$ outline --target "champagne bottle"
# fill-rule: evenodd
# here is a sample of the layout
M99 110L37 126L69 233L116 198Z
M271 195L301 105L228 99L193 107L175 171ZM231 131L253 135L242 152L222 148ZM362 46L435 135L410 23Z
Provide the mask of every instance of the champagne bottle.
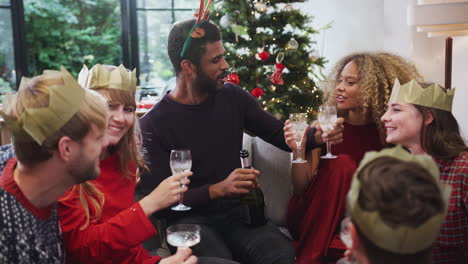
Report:
M266 222L265 213L265 209L264 196L262 191L258 186L249 193L241 197L241 200L244 205L245 211L245 223L250 226L257 226L264 225ZM241 160L242 168L250 168L252 167L248 158L250 153L246 150L241 150L240 155Z

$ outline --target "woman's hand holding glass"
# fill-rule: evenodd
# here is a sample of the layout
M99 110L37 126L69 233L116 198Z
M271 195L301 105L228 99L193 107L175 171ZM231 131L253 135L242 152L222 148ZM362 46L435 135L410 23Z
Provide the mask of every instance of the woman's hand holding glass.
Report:
M194 246L200 242L201 238L200 232L201 230L200 226L193 224L180 224L176 225L169 226L166 230L167 241L169 245L179 248L177 250L178 253L181 250L191 250L188 248Z
M186 171L181 173L173 175L167 178L163 181L148 195L140 200L140 204L142 208L146 215L150 215L160 210L168 207L179 201L182 194L188 190L187 186L190 182L189 178L193 173L189 171Z
M302 160L304 162L296 162L298 163L302 163L306 162L305 157L305 146L307 142L307 136L306 136L308 133L309 127L306 122L306 126L301 137L301 139L298 139L298 134L296 130L294 130L294 126L291 121L292 120L286 120L284 128L284 135L286 143L290 148L293 152L293 163L298 160Z

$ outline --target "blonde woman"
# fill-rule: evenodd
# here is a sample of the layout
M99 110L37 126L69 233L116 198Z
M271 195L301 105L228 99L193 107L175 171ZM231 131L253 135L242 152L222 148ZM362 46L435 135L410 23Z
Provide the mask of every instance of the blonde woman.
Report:
M67 254L67 263L157 263L196 263L196 257L191 256L191 250L180 250L173 256L163 260L158 256L151 256L142 246L142 242L155 235L156 231L148 217L155 212L169 206L178 201L180 193L185 192L187 187L180 188L181 183L185 185L190 182L184 177L191 176L191 171L169 177L164 181L151 193L138 202L134 201L134 192L137 168L144 169L145 165L138 150L135 138L136 105L135 100L136 79L135 72L130 72L122 66L117 67L97 64L89 72L85 66L79 76L80 85L93 89L106 98L110 110L109 121L106 134L109 145L103 150L99 164L100 174L98 179L73 187L61 200L59 207L59 213Z

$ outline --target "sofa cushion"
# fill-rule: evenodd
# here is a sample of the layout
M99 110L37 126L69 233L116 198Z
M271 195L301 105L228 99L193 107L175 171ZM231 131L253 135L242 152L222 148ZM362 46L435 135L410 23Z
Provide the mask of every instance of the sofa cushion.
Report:
M272 222L279 226L285 226L286 222L286 217L285 217L289 199L292 193L291 178L290 179L291 165L291 154L280 149L268 143L257 137L253 137L251 140L251 151L252 163L255 168L260 171L259 182L265 197L266 215ZM251 137L247 135L244 135L244 137ZM246 139L244 142L248 141L250 139Z

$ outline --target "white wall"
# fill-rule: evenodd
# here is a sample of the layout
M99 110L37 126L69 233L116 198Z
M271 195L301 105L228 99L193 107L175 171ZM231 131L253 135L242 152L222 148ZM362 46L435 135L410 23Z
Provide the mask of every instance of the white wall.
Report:
M326 66L326 73L342 57L352 52L363 51L385 51L392 52L412 60L426 81L432 81L444 85L444 72L445 38L427 38L426 34L416 32L415 28L407 25L407 7L418 0L311 0L301 4L295 5L316 18L313 22L314 27L319 28L333 21L332 28L314 37L318 44L320 55L324 56L330 61ZM455 37L453 43L452 86L457 89L453 108L453 112L461 127L465 140L468 140L468 104L464 103L464 98L468 98L468 37Z

